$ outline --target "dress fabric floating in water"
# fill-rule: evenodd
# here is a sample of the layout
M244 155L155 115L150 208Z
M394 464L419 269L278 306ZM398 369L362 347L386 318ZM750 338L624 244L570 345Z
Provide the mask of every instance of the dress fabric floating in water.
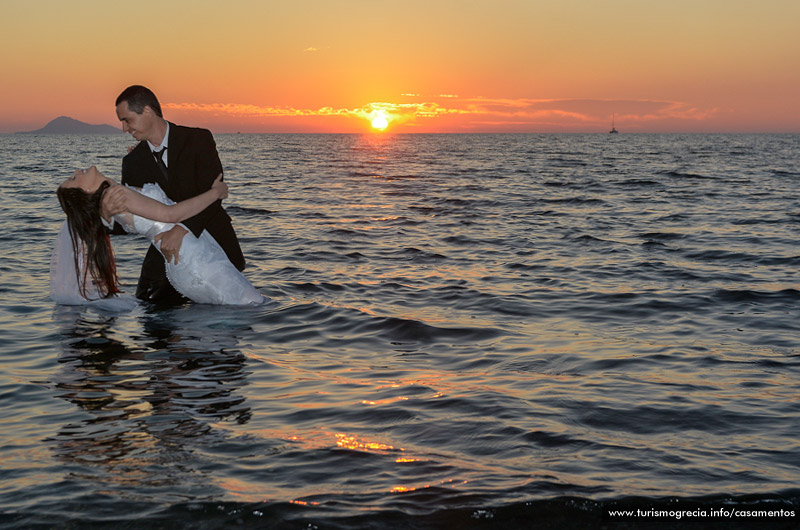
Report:
M66 219L62 224L51 254L50 267L50 297L58 305L87 305L110 311L128 311L137 305L137 301L132 295L117 295L107 298L100 298L95 285L91 283L86 286L86 298L81 294L79 286L73 247ZM82 269L85 265L85 260L82 253L78 258L78 266Z

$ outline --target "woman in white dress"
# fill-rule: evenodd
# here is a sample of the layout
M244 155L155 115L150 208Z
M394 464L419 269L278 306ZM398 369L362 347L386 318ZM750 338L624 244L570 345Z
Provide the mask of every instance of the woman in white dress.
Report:
M226 199L228 190L220 175L210 190L200 195L176 204L169 200L157 184L148 184L140 190L119 185L93 167L77 171L59 186L57 194L67 219L58 240L51 264L51 294L57 303L71 304L114 297L120 292L113 252L108 234L101 220L100 207L104 193L117 194L126 205L126 211L114 217L128 232L144 235L158 247L158 234L167 231L176 223L195 215L217 200ZM198 239L190 233L185 236L179 254L174 262L166 262L167 277L177 291L193 301L201 303L241 305L265 303L267 299L231 264L224 252L211 235L204 231ZM64 249L67 231L71 249Z

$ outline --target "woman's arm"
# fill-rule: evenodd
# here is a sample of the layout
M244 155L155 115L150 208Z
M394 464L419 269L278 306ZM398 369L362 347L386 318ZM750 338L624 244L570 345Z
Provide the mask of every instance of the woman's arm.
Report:
M151 220L173 223L178 223L199 213L216 201L228 197L228 187L222 180L222 173L216 179L209 190L199 195L172 205L166 205L143 195L129 188L123 188L128 211L132 213Z

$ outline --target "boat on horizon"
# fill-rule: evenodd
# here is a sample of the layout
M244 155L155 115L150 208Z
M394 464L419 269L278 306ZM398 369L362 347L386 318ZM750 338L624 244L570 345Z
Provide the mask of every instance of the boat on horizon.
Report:
M619 132L615 127L614 119L614 115L612 115L612 128L609 132L609 134L618 134Z

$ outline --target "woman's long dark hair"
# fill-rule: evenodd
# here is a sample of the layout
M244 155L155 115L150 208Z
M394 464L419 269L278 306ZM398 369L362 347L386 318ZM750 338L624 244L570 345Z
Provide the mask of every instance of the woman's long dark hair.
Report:
M100 205L103 194L111 184L105 180L94 193L90 194L79 188L58 188L57 193L60 204L67 217L67 222L74 252L75 268L78 275L78 283L81 295L88 299L86 286L90 276L100 296L106 298L120 292L116 270L116 264L109 236L101 221ZM86 256L86 266L81 271L80 262L80 255Z

